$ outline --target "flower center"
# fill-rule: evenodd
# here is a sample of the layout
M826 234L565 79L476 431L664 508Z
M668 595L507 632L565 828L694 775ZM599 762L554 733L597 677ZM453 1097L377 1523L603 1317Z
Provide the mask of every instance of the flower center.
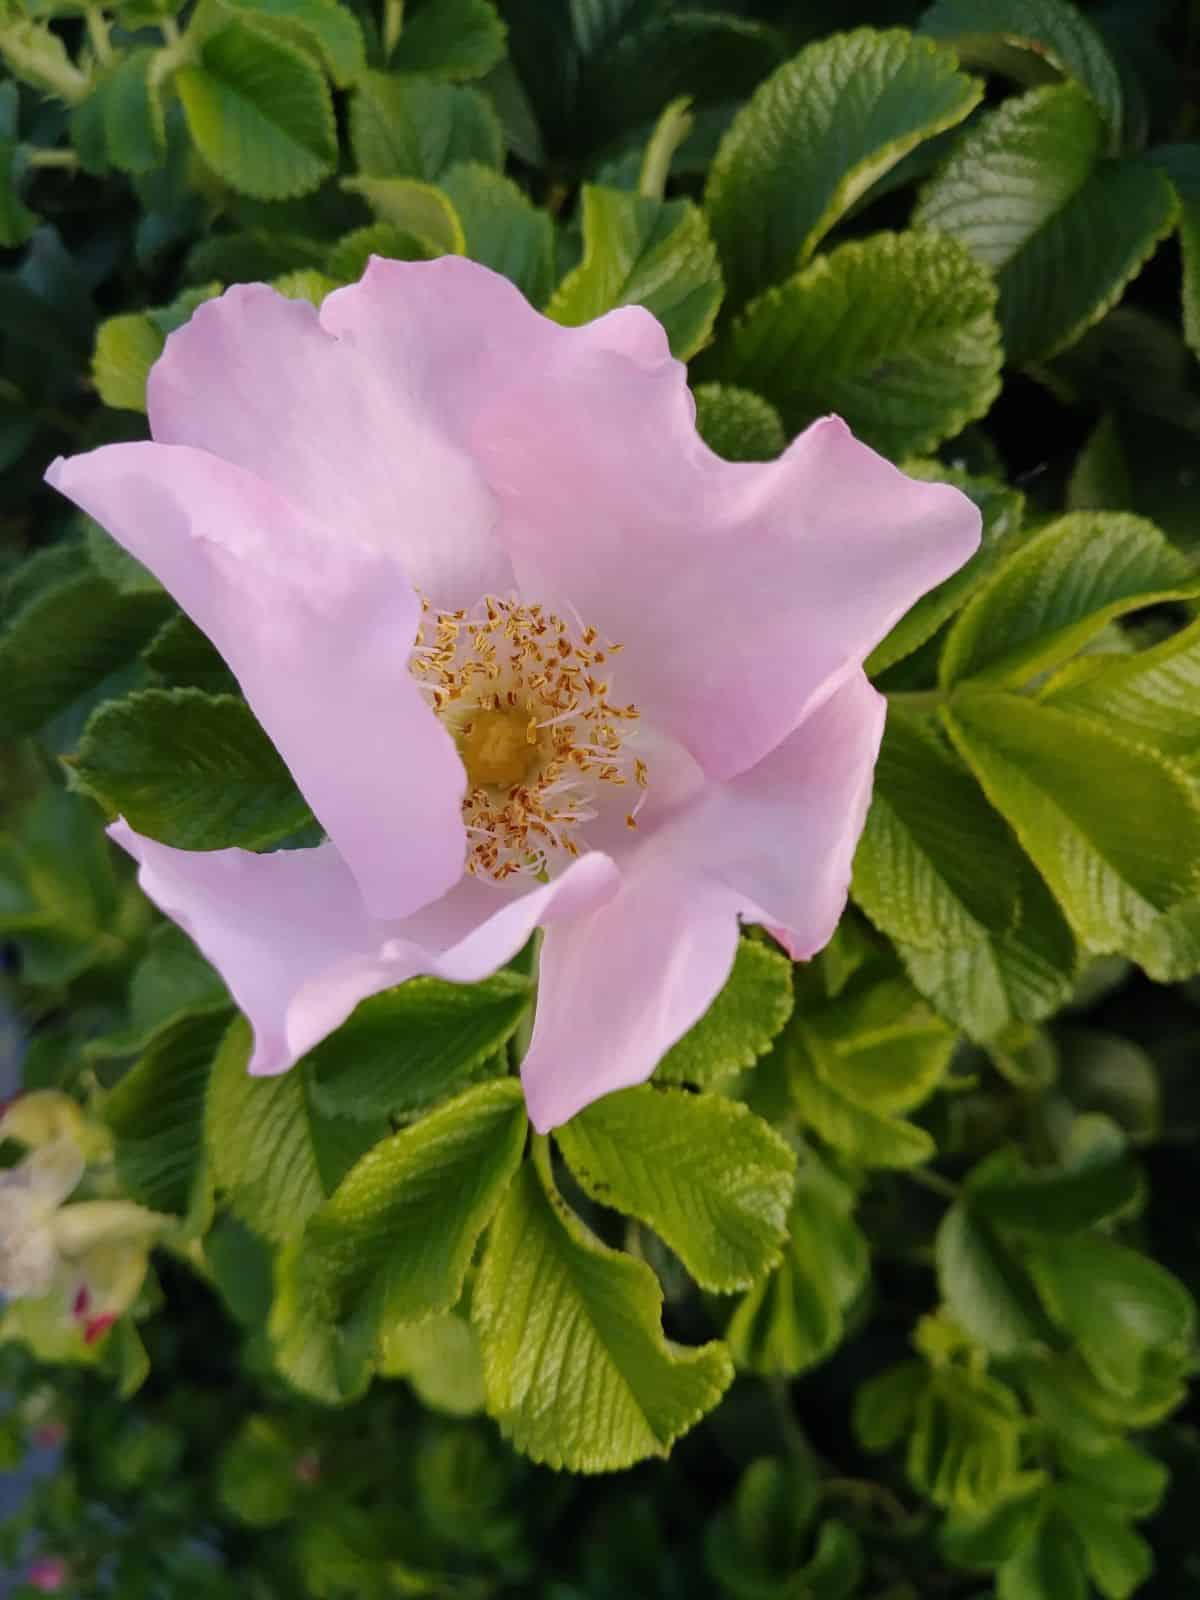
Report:
M620 646L601 643L597 630L567 621L541 606L487 596L471 611L437 611L425 603L410 668L457 744L469 780L463 811L468 838L468 871L499 882L517 873L545 879L584 847L583 827L617 808L619 790L646 789L646 766L629 750L639 716L637 707L614 702L606 664ZM625 824L635 828L638 803L621 805Z

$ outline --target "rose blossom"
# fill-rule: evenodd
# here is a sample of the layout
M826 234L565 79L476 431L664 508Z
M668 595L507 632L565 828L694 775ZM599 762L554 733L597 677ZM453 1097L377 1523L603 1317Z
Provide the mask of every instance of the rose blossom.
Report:
M545 1131L605 1093L645 1080L663 1053L702 1015L730 973L741 918L777 929L796 958L812 956L831 936L845 903L853 852L865 815L886 706L860 670L864 657L923 593L958 569L979 543L979 514L955 488L910 480L829 417L814 424L774 463L727 464L699 440L686 376L653 316L631 307L569 329L538 316L509 282L461 258L425 263L373 260L360 283L329 295L319 312L257 284L230 289L172 335L148 382L152 442L116 444L52 465L47 477L151 569L222 653L328 836L315 849L181 852L115 824L112 835L139 860L142 887L218 967L255 1029L252 1073L283 1072L371 994L418 974L475 982L513 957L537 925L545 929L535 1027L521 1070L532 1122Z

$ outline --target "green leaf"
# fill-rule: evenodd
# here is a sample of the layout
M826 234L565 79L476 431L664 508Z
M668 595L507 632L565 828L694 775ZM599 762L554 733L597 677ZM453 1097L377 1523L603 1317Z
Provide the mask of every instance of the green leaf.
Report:
M958 71L955 55L901 30L880 33L865 28L817 42L778 70L759 87L725 134L708 178L705 203L726 272L732 301L737 304L796 270L810 257L821 239L867 190L919 143L960 122L979 101L982 85Z
M1059 1083L1073 1105L1080 1111L1101 1112L1118 1125L1131 1139L1144 1141L1156 1138L1161 1130L1162 1098L1156 1066L1150 1054L1132 1040L1102 1030L1071 1025L1054 1030L1059 1060Z
M185 1017L160 1035L104 1103L105 1120L115 1135L117 1171L124 1193L154 1210L187 1214L205 1166L204 1115L210 1070L228 1023L225 1014Z
M231 1004L225 985L182 930L169 923L161 923L151 934L145 954L134 970L130 983L128 1027L90 1039L84 1049L89 1060L109 1060L136 1055L146 1050L184 1018L224 1010Z
M782 1261L769 1276L753 1286L735 1308L725 1332L737 1367L764 1375L794 1375L811 1369L829 1356L842 1340L845 1313L860 1293L869 1273L869 1244L852 1218L853 1193L811 1157L801 1168L789 1216L787 1242Z
M715 1406L734 1375L727 1353L719 1343L686 1349L664 1339L660 1323L662 1294L647 1265L604 1246L567 1207L550 1183L548 1171L528 1162L518 1175L492 1227L473 1294L472 1314L483 1352L488 1409L518 1450L551 1466L577 1472L617 1471L649 1456L665 1456L676 1439Z
M1067 1482L1057 1486L1054 1497L1055 1503L1075 1531L1083 1545L1088 1572L1096 1586L1108 1600L1127 1600L1150 1576L1154 1567L1153 1552L1146 1542L1113 1513L1112 1503L1103 1495L1077 1482Z
M1141 1196L1142 1186L1138 1168L1128 1155L1124 1139L1108 1118L1092 1115L1078 1117L1072 1126L1070 1143L1062 1167L1032 1168L1018 1159L1008 1160L999 1155L973 1176L968 1185L972 1209L981 1217L1002 1228L1022 1233L1070 1235L1127 1214Z
M342 237L329 253L327 263L330 276L341 284L357 282L365 270L372 255L401 260L427 260L436 258L439 252L435 245L389 223L378 222L353 230Z
M1052 1320L1073 1340L1098 1382L1122 1395L1136 1394L1157 1354L1185 1356L1195 1332L1195 1305L1182 1284L1155 1261L1109 1239L1089 1234L1061 1240L1043 1238L1029 1245L1027 1261L1039 1294ZM1103 1307L1103 1317L1096 1316L1097 1307Z
M468 161L499 169L503 160L503 135L498 121L487 100L478 91L370 71L360 78L350 104L350 141L359 175L374 178L410 178L434 183L451 167Z
M1149 159L1168 175L1180 204L1179 237L1183 260L1183 278L1182 291L1184 336L1194 354L1200 355L1200 145L1195 144L1163 145L1150 153Z
M1146 1517L1158 1509L1170 1483L1170 1473L1162 1463L1124 1439L1111 1439L1099 1450L1083 1450L1066 1436L1055 1440L1055 1446L1060 1462L1071 1478L1103 1497L1124 1517Z
M839 247L752 302L717 346L712 365L721 379L748 386L777 407L789 432L797 432L819 415L837 411L866 442L895 457L928 451L986 412L998 392L1001 354L994 315L995 289L988 274L955 242L930 235L883 233Z
M34 233L40 220L22 201L20 190L24 166L16 140L0 134L0 246L11 249L25 244ZM0 92L9 91L15 96L16 86L12 83L0 86Z
M957 1203L947 1211L935 1238L935 1255L940 1291L953 1320L988 1351L1006 1356L1045 1341L1052 1332L1021 1262L983 1217L978 1215L969 1203Z
M688 360L709 338L723 294L723 283L716 253L703 214L688 200L661 201L615 189L585 184L582 200L583 260L561 281L546 307L547 316L570 327L587 322L616 307L638 303L653 313L666 329L674 355Z
M0 632L0 678L5 688L0 710L0 739L11 739L37 730L101 679L133 659L166 615L170 603L162 593L122 594L94 570L82 548L72 546L74 571L34 593L22 606L16 606Z
M240 689L229 668L209 640L185 614L177 613L155 634L143 652L143 658L149 668L167 681L169 686L199 688L210 694L239 694Z
M352 10L334 0L221 0L227 9L267 24L283 38L315 45L333 80L340 87L347 87L365 71L366 59L362 28Z
M1189 768L1200 766L1200 623L1190 624L1151 648L1129 655L1086 655L1069 664L1044 687L1040 697L1044 704L1098 721L1133 742L1148 743L1165 756Z
M123 56L115 71L102 87L102 111L106 150L109 159L119 170L133 174L147 173L162 164L166 155L166 137L163 111L155 76L155 64L158 52L149 48L138 48Z
M511 180L478 162L458 163L443 175L439 185L452 203L463 228L466 255L510 279L535 306L543 303L552 289L555 272L554 228L547 211L536 208Z
M1084 89L1073 82L1012 98L979 121L924 190L912 225L956 238L997 275L1000 294L998 311L1007 358L1016 364L1044 359L1073 343L1112 306L1177 220L1178 206L1169 181L1146 160L1102 160L1105 132L1100 115Z
M979 1373L949 1367L934 1371L929 1383L917 1401L906 1454L906 1469L914 1486L942 1508L970 1513L982 1511L1013 1490L1018 1470L1020 1450L1020 1412L1014 1393L998 1380Z
M699 1022L661 1058L655 1076L661 1082L686 1082L705 1088L732 1074L749 1069L767 1051L793 1012L791 963L776 950L757 940L741 939L728 981Z
M1088 1600L1088 1585L1079 1543L1071 1528L1060 1518L1052 1516L1041 1521L1027 1541L996 1573L996 1600Z
M226 1035L213 1064L206 1109L206 1140L214 1181L226 1194L233 1212L266 1241L280 1243L299 1231L358 1159L388 1130L385 1121L374 1125L326 1116L313 1103L308 1075L302 1064L274 1078L251 1078L247 1071L251 1038L249 1026L239 1018Z
M951 46L963 61L1005 74L1024 84L1036 86L1057 74L1078 81L1089 93L1108 126L1110 150L1117 151L1122 128L1123 98L1119 73L1099 31L1069 0L935 0L921 19L920 32Z
M940 1541L942 1549L953 1564L988 1569L1002 1565L1013 1557L1036 1533L1044 1498L1045 1478L1040 1474L1025 1474L1026 1484L1015 1493L1007 1496L979 1513L952 1513L943 1526Z
M341 181L344 188L363 197L378 219L417 239L430 248L432 254L462 254L465 249L465 239L461 223L453 205L443 192L429 184L406 178L349 178Z
M806 1043L820 1078L863 1108L885 1115L907 1112L922 1104L944 1079L957 1041L956 1031L934 1013L904 978L880 978L868 969L852 979L827 1006L808 1008L804 1020Z
M197 64L179 68L175 82L195 145L210 167L237 191L265 200L285 199L311 192L333 171L337 156L336 128L331 97L325 80L304 50L255 25L235 19L208 36L200 47Z
M697 431L715 453L730 461L770 461L781 455L789 440L776 409L759 396L736 385L709 383L699 385L694 391Z
M515 1079L506 1078L472 1088L408 1128L379 1143L356 1164L281 1256L271 1330L280 1366L295 1384L316 1397L334 1401L360 1392L370 1378L384 1333L392 1324L417 1322L457 1303L478 1237L489 1223L520 1163L527 1129L520 1086Z
M980 510L982 520L981 547L956 573L920 598L868 657L864 668L874 678L919 648L953 615L992 573L1020 534L1025 496L994 479L973 477L933 461L904 462L904 471L921 480L949 483L964 492Z
M994 805L1005 815L1061 905L1081 941L1095 952L1128 954L1154 976L1166 966L1160 917L1200 893L1200 806L1194 786L1152 749L1128 743L1095 724L1015 695L969 690L958 695L945 715L948 728Z
M717 1095L693 1095L681 1089L659 1089L648 1085L604 1097L555 1131L555 1137L576 1179L591 1198L635 1217L655 1230L680 1258L700 1287L720 1293L746 1288L777 1260L783 1243L795 1169L795 1154L768 1124L741 1105Z
M941 656L940 681L945 688L969 678L997 684L1022 683L1075 654L1117 616L1144 606L1200 593L1200 582L1185 559L1149 521L1122 513L1076 512L1057 519L1023 544L959 614Z
M1067 1000L1077 963L1073 936L1045 886L976 782L934 730L892 707L876 772L873 802L854 862L853 895L872 921L891 938L914 984L938 1009L977 1041L997 1037L1014 1023L1039 1020Z
M384 1116L412 1114L462 1089L472 1079L504 1069L497 1059L532 1004L532 986L528 977L503 971L476 985L456 985L426 977L413 979L399 987L363 1001L345 1024L307 1055L315 1104L330 1114L371 1121Z
M483 76L501 61L504 55L505 28L489 0L425 0L424 4L406 16L400 38L391 56L391 64L396 70L448 78L474 78Z
M169 305L144 312L129 313L106 319L98 328L92 362L92 378L103 402L113 408L146 412L146 381L150 369L161 353L168 334L189 319L196 306L220 292L220 284L209 284L185 292Z
M72 785L95 798L109 815L123 815L135 830L180 849L262 848L279 842L311 821L311 813L279 755L243 701L232 696L208 696L198 689L146 689L100 706L90 719L71 767Z
M446 1312L418 1324L398 1324L384 1332L379 1369L381 1377L407 1377L424 1406L454 1417L474 1415L484 1409L485 1393L482 1359L476 1334L467 1319L456 1312Z
M266 1415L253 1415L246 1420L221 1457L217 1480L217 1491L223 1505L237 1521L256 1529L270 1528L284 1522L294 1514L303 1492L296 1470L299 1452L278 1421Z

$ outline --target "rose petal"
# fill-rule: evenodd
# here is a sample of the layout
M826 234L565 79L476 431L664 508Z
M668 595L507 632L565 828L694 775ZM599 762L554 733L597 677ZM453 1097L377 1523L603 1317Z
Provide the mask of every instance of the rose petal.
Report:
M808 959L830 940L846 904L854 855L869 805L875 764L884 727L887 702L858 670L764 761L723 785L712 785L694 807L660 832L657 845L685 872L699 872L731 889L745 918L767 924L796 959Z
M446 891L460 877L466 850L460 807L466 779L454 744L423 698L407 667L420 613L419 601L396 560L332 538L304 511L241 468L187 447L130 442L53 463L46 479L101 523L162 582L226 658L253 708L322 824L353 871L373 912L400 917Z
M512 584L511 566L493 534L495 503L476 466L439 421L436 402L442 381L440 345L461 339L456 307L443 297L432 308L401 297L384 326L337 337L308 302L288 300L262 284L238 286L199 307L187 325L172 334L148 381L148 406L153 435L159 442L201 447L266 479L338 536L400 558L412 583L438 607L472 606L485 592L506 593ZM388 363L380 359L378 340L405 342Z
M120 821L108 831L139 863L139 881L147 896L190 935L219 972L254 1029L255 1042L250 1071L258 1076L282 1072L345 1020L361 999L422 973L465 984L488 976L517 953L538 923L576 914L616 888L616 869L607 857L595 852L579 859L555 881L525 892L506 893L467 877L450 894L408 919L381 921L369 916L349 869L331 843L308 849L259 854L234 849L203 853L182 851L142 837Z
M679 875L648 850L627 864L619 892L602 903L547 929L542 947L537 1008L532 1040L521 1069L529 1116L543 1134L605 1094L646 1081L665 1052L701 1017L727 979L736 953L738 926L734 897L720 886Z

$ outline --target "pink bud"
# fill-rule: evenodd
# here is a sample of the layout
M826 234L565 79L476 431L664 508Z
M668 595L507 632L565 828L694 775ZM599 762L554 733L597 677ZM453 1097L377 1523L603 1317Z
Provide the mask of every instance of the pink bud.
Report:
M53 1593L63 1591L70 1580L71 1572L67 1562L57 1555L36 1560L30 1567L27 1576L27 1583L40 1592Z

